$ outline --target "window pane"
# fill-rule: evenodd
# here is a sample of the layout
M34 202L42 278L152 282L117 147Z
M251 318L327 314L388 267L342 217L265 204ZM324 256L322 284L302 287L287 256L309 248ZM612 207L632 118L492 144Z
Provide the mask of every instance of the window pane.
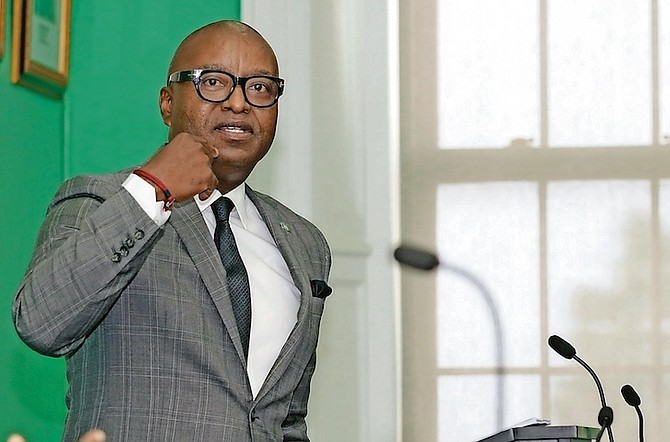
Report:
M552 376L550 384L551 420L555 423L573 424L599 428L597 419L601 406L598 390L592 377L573 360L576 370L574 375L558 376ZM597 365L593 365L602 383L607 403L614 411L614 423L613 427L615 440L624 441L637 441L637 415L633 408L629 408L621 396L620 387L626 384L631 384L642 398L642 407L647 425L654 420L648 419L656 413L651 406L651 397L648 393L653 388L650 376L646 375L620 375L612 374L604 370L599 370ZM646 441L656 441L667 440L650 437L649 427L647 427L646 436ZM608 440L606 435L600 440L604 442Z
M549 143L554 146L633 145L651 143L651 97L650 2L633 2L626 0L562 0L548 2L548 67Z
M570 181L550 183L548 187L547 212L549 334L559 334L572 343L585 360L613 366L632 365L651 362L651 285L650 184L645 181ZM550 364L571 363L552 353Z
M474 281L444 269L439 273L437 290L438 320L438 363L440 367L496 367L495 333L490 309L485 301L485 294L475 284L480 282L493 299L502 322L506 365L523 366L537 366L539 362L539 269L537 187L534 182L440 185L438 189L437 214L437 228L438 250L443 262L466 271L474 277Z
M440 376L438 380L438 429L440 442L469 441L478 440L493 434L499 430L496 426L496 412L497 406L495 395L497 381L495 376ZM503 408L505 415L503 426L508 427L532 417L539 417L541 413L540 394L540 376L531 375L523 376L505 376L506 388L507 393Z
M438 2L438 124L438 144L441 149L460 148L503 147L508 146L513 138L539 139L539 93L538 4L536 0L446 0ZM426 85L425 93L430 93L430 87Z
M551 419L553 423L570 424L593 427L599 427L597 417L601 407L598 391L592 377L574 361L568 361L576 365L575 375L551 376L550 387ZM605 391L606 397L615 410L621 408L613 405L619 403L614 396L617 386L613 385L614 391ZM605 435L602 440L608 440ZM628 436L621 439L628 440Z
M661 335L660 340L663 344L663 362L666 366L670 364L670 260L670 181L662 180L660 186L660 193L659 212L660 224L661 270L660 275L661 283L662 311L660 329Z

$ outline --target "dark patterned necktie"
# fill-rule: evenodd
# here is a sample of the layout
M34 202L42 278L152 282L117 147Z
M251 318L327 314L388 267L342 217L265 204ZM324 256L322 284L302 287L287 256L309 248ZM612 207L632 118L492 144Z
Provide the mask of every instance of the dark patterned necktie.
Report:
M237 247L229 221L229 215L234 206L233 202L228 197L221 197L211 205L217 221L214 238L227 274L227 279L232 306L246 358L248 353L251 322L251 305L249 281L247 272Z

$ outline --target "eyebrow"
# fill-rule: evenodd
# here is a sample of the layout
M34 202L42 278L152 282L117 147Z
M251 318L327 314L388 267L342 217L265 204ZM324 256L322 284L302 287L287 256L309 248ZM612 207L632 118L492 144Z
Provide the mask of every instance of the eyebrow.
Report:
M229 69L224 66L217 64L210 64L206 65L202 65L196 69L218 70L226 72L233 73ZM258 70L245 76L262 75L272 76L274 77L279 75L265 69L258 69Z

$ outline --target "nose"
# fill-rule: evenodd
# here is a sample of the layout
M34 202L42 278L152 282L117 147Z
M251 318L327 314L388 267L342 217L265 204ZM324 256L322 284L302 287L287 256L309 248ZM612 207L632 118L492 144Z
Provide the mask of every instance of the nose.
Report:
M229 98L221 103L224 109L229 109L236 113L248 112L250 106L247 102L244 96L243 90L241 85L236 85L233 90L233 92Z

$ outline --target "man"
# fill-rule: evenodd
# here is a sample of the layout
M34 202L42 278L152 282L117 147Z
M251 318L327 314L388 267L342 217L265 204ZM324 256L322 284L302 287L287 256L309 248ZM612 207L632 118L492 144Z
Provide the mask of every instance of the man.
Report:
M325 281L331 265L327 242L316 227L271 198L250 189L244 182L258 161L267 153L274 138L278 114L277 101L283 90L276 58L269 44L253 28L236 21L221 21L206 26L189 35L178 47L169 68L167 85L160 90L159 104L163 120L169 128L169 141L138 169L102 176L77 177L66 182L56 193L39 234L34 255L14 301L13 316L18 335L31 347L42 354L67 357L68 413L63 440L72 441L91 429L103 430L110 441L251 441L308 440L305 421L310 382L315 366L315 352L324 299L331 292ZM225 240L225 228L232 228L233 242Z

